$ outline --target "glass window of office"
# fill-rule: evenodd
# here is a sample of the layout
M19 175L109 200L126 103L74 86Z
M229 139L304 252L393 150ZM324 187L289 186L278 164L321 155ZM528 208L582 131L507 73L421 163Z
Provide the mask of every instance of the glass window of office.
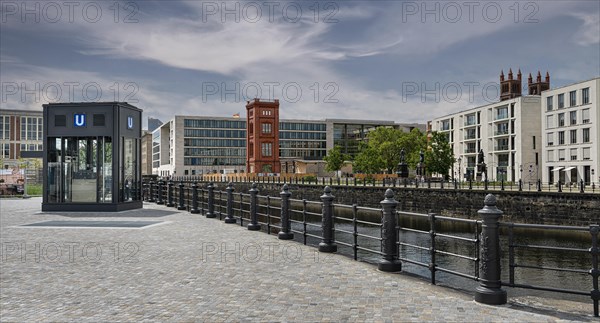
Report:
M575 161L573 160L577 160L577 149L573 148L574 149L570 149L570 160Z
M565 135L564 131L560 131L559 133L558 131L558 142L559 140L558 144L560 145L563 145L564 143L564 139Z
M583 129L582 130L582 142L585 143L589 143L590 141L590 128L585 128Z
M557 96L558 100L558 107L559 109L564 108L564 94L560 94Z
M475 125L477 120L476 119L476 114L471 114L466 116L465 125L466 126L468 126Z
M554 115L550 115L546 116L546 128L553 128L554 126L553 119L554 121Z
M261 143L261 150L262 156L269 157L267 156L272 156L272 143Z
M582 104L588 104L589 102L589 88L586 88L582 89Z
M553 162L554 160L554 150L548 150L547 153L547 161L549 162Z
M549 111L553 110L553 96L549 96L546 101L547 107L547 111Z
M508 118L508 108L509 107L505 106L496 109L495 120L504 119Z
M561 127L565 125L565 114L563 113L559 113L557 117L558 119L558 126Z
M591 152L591 148L587 147L582 149L583 160L590 160Z
M10 121L10 116L0 116L0 139L9 139L10 131L10 124L9 119Z
M272 124L270 123L262 123L262 133L265 134L271 134L272 132Z
M548 146L552 146L554 144L553 135L555 133L547 133L547 144Z
M582 123L585 124L589 123L590 121L590 109L588 108L582 110Z
M559 158L558 157L559 161L564 161L565 159L565 149L560 149L562 150L558 150Z
M571 107L576 105L576 91L572 91L569 93L570 105Z
M121 138L123 162L123 167L120 171L119 178L119 201L135 201L140 200L140 188L138 187L139 181L139 171L137 168L137 161L139 146L139 140L132 138Z
M571 111L570 114L570 125L576 125L577 123L577 111Z
M576 129L574 130L570 130L570 143L573 144L577 143L577 131Z

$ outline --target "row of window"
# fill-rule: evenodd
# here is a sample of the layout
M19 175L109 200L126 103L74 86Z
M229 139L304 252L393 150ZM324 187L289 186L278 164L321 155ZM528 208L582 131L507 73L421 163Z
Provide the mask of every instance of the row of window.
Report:
M246 130L227 130L205 129L184 129L184 137L201 137L224 138L246 138Z
M279 138L283 140L290 139L311 140L326 140L326 133L322 132L285 132L285 131L279 133Z
M310 149L284 149L280 150L280 157L295 158L303 158L320 159L325 156L326 156L326 150Z
M284 140L280 140L279 145L280 149L293 148L320 148L325 149L326 147L326 142L324 141L298 141Z
M581 143L590 143L590 128L581 129ZM569 144L578 144L578 129L574 129L569 131ZM565 144L565 130L557 132L558 145L562 145ZM554 134L555 133L551 132L547 134L547 145L552 146L555 144L554 139Z
M184 146L189 147L246 147L246 139L204 139L184 138Z
M246 148L184 148L184 156L246 156Z
M43 118L31 117L21 117L21 140L42 140L42 130Z
M581 156L581 160L585 160L590 160L591 156L591 148L585 147L580 149L576 148L569 149L549 150L547 152L547 162L563 161L567 160L575 161L580 160L577 156ZM578 151L582 151L580 155L578 155ZM567 157L567 151L569 154Z
M556 124L558 127L562 127L566 125L566 113L559 113L555 115L553 114L546 116L546 127L547 129L556 127L554 121L556 118ZM585 109L582 109L580 114L581 116L580 124L585 124L590 123L590 109L589 108ZM578 115L577 110L568 112L568 121L569 121L568 125L577 125L579 120L578 119Z
M184 128L210 128L233 129L246 129L246 121L220 120L206 120L188 119L184 119Z
M236 166L245 165L245 158L230 158L222 157L218 158L206 157L184 157L184 165L189 166L187 165L198 166L216 166L221 165L232 166Z
M577 90L569 91L569 107L577 106ZM589 103L589 88L581 89L581 104L583 105ZM565 94L563 93L557 95L557 104L559 110L565 107ZM554 96L548 96L546 99L546 111L550 111L554 109Z

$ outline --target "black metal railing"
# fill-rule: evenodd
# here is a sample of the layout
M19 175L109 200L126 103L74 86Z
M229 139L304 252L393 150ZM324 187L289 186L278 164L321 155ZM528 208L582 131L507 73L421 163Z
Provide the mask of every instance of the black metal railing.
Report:
M197 209L200 214L248 227L249 230L260 230L268 234L277 234L280 239L296 239L306 245L318 245L321 252L338 252L354 259L378 264L380 271L402 271L402 262L428 269L431 283L436 284L439 280L437 272L448 274L479 282L475 295L476 301L491 304L502 304L506 302L506 293L501 287L508 287L589 296L593 301L594 315L598 316L598 303L600 299L598 257L600 250L598 246L599 225L584 227L507 223L498 222L503 212L496 208L496 197L490 194L486 196L483 209L478 212L482 220L463 219L441 216L433 213L425 214L396 210L398 203L391 188L387 190L379 208L362 207L357 205L336 204L332 188L326 186L321 201L309 201L305 199L294 199L286 184L279 196L260 195L255 182L249 192L235 191L235 185L231 182L226 185L180 181L176 190L174 182L149 182L145 194L159 204L164 204L190 211ZM517 237L519 230L534 229L543 231L588 232L591 243L590 248L541 245L522 241ZM591 276L591 291L540 285L522 280L521 276L514 274L518 270L534 270L544 272L556 272ZM520 260L518 255L525 249L531 249L551 255L560 252L579 253L589 258L590 268L573 268L551 267L526 263ZM502 280L500 265L501 250L508 250L508 280ZM460 244L461 248L450 249L444 246ZM412 236L423 236L418 244ZM448 229L458 226L460 230Z

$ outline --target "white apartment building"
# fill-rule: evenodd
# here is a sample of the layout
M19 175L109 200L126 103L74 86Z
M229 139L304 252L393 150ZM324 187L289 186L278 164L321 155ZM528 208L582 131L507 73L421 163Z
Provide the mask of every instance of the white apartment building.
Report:
M541 151L539 134L541 133L540 121L540 96L522 96L482 106L434 119L431 124L431 130L446 134L449 142L452 147L456 161L451 174L455 179L466 180L482 174L477 174L478 154L482 149L487 167L487 179L491 181L497 180L514 181L521 179L525 182L536 182L540 175L539 173L541 160L540 155Z
M542 104L541 123L543 128L542 135L542 163L543 167L542 178L544 182L558 183L559 179L563 183L577 183L583 180L587 185L592 182L599 182L600 170L600 134L597 127L600 122L600 114L598 108L598 102L600 102L600 77L590 80L581 82L542 92Z

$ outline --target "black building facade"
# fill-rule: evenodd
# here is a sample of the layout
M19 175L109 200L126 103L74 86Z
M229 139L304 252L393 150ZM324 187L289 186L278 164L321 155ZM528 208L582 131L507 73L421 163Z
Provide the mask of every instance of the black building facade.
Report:
M87 102L83 103L52 103L43 105L44 132L43 136L44 144L43 160L44 174L44 187L42 211L120 211L142 207L141 194L141 124L142 110L125 102Z

